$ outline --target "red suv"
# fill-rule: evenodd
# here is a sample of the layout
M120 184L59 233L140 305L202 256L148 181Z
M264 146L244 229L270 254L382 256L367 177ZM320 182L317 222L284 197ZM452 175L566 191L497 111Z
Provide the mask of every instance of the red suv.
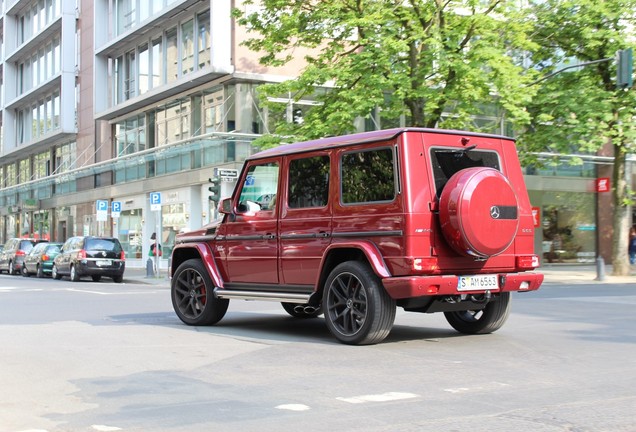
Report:
M544 276L530 271L540 264L534 252L534 230L531 209L513 139L500 136L454 131L407 128L371 132L286 145L255 154L246 161L233 196L220 202L222 221L179 236L172 254L171 293L175 313L188 325L213 325L224 317L230 299L281 301L283 308L293 317L310 318L324 314L329 331L341 342L349 344L369 344L381 342L390 333L398 306L407 311L424 313L443 312L449 324L459 332L470 334L489 333L502 327L510 311L510 292L538 290Z

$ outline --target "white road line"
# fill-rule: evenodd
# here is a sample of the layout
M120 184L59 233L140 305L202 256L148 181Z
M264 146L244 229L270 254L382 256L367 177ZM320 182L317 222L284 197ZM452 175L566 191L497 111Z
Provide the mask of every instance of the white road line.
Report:
M345 402L354 404L372 402L383 402L401 400L419 397L419 395L411 393L393 392L387 392L387 393L372 395L364 395L346 398L342 397L335 398L338 400Z
M310 410L310 407L306 405L302 404L285 404L277 406L275 408L283 410L298 411L305 411Z
M102 432L120 431L122 429L118 427L114 427L103 425L92 425L91 427L95 430Z

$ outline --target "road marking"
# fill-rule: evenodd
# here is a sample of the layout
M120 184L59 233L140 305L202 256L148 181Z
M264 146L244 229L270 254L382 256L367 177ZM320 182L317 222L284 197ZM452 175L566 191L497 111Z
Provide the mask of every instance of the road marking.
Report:
M372 402L381 402L401 400L419 397L419 395L411 393L393 392L387 392L387 393L372 395L364 395L346 398L342 397L335 398L338 400L345 402L354 404Z
M101 432L105 432L118 431L122 430L122 429L118 427L114 427L103 425L92 425L91 427L96 430Z
M310 407L306 405L302 404L285 404L277 406L275 408L284 410L297 411L306 411L310 409Z

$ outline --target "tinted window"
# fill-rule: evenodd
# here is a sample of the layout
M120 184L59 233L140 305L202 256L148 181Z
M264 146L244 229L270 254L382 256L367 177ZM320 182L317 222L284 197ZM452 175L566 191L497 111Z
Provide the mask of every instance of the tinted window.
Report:
M95 250L112 251L119 252L121 249L120 244L116 241L112 239L100 239L93 238L89 239L86 239L85 246L85 250Z
M368 151L355 152L344 154L342 158L341 175L341 191L343 203L361 203L379 201L389 201L395 198L395 168L393 158L393 152L391 148L381 148Z
M255 165L250 167L240 195L239 204L239 209L248 208L245 202L250 201L260 204L262 210L273 209L277 191L279 172L279 167L277 163L268 163L260 165Z
M437 195L439 197L445 185L452 176L457 172L463 169L475 167L488 167L500 170L498 154L492 151L481 151L468 148L467 149L431 148L431 160Z
M33 248L33 243L30 241L22 241L19 248L21 250L27 252L31 251Z
M328 155L315 157L292 160L289 167L289 183L288 206L291 208L322 207L326 205L328 200L329 184L329 170L330 164Z

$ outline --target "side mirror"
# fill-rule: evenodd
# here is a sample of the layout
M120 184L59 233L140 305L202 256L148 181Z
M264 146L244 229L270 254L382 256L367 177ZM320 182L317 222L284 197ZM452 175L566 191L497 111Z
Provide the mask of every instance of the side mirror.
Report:
M219 208L219 212L223 214L232 214L232 199L230 198L226 198L221 201Z

